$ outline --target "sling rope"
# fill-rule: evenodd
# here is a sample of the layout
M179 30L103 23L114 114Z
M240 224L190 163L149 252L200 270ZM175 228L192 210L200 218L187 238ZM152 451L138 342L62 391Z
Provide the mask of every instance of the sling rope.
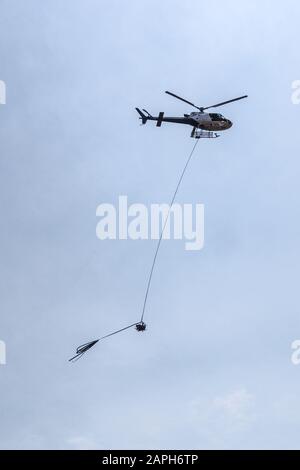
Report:
M69 362L74 362L81 358L83 354L84 354L90 349L98 343L99 341L114 335L131 328L137 325L139 323L135 323L128 326L113 332L113 333L108 334L98 339L84 344L76 348L76 354L70 360L69 358Z

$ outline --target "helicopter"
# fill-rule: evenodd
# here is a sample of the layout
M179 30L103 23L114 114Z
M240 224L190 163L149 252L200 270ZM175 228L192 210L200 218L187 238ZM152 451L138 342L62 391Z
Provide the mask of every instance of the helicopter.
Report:
M184 114L183 117L165 117L164 112L160 112L157 117L152 116L147 110L143 109L142 111L138 108L135 109L139 114L142 121L142 125L146 124L148 120L157 122L156 126L161 127L162 123L165 122L189 125L193 127L191 134L191 138L216 138L220 136L216 132L227 130L231 128L234 123L219 113L205 113L206 110L223 106L227 104L247 98L249 96L246 95L210 106L206 107L201 107L169 91L165 91L165 93L192 106L198 110L197 112L193 112L189 114Z

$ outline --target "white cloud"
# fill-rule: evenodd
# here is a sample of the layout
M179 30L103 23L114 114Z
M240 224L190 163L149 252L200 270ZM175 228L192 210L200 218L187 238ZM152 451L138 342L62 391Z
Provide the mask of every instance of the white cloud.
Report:
M247 421L252 418L254 403L254 397L244 389L239 389L229 394L224 397L218 397L213 400L213 406L217 412L217 410L224 413L227 417L233 421L237 422L243 422Z
M198 437L198 448L217 448L222 449L235 448L239 448L247 433L256 419L255 408L255 397L243 388L233 391L223 396L208 399L203 397L198 398L190 403L190 421L193 426Z

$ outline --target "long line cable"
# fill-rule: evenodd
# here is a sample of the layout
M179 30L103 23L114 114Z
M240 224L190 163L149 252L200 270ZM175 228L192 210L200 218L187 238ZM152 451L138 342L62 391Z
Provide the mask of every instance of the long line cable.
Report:
M184 167L178 182L170 204L166 219L165 220L160 236L155 253L150 271L145 295L144 300L142 313L141 318L141 322L143 322L145 312L150 288L154 270L164 233L170 214L172 208L176 197L185 174L191 160L198 144L199 140L196 141Z
M170 204L166 219L163 226L157 246L151 268L144 300L143 309L141 318L140 322L134 323L126 327L113 332L104 336L100 338L81 345L76 349L76 354L68 361L74 362L81 358L84 354L99 342L99 341L124 331L131 328L136 327L138 331L145 331L146 326L143 322L147 301L152 279L153 274L158 254L163 237L166 226L169 219L170 213L184 176L194 153L197 145L199 141L197 140L190 154L184 167L178 182Z

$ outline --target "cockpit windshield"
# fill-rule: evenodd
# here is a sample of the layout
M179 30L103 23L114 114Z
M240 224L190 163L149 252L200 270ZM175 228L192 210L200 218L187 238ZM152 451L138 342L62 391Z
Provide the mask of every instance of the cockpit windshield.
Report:
M223 114L215 113L210 113L210 118L211 116L212 121L222 121L226 119L221 115Z

